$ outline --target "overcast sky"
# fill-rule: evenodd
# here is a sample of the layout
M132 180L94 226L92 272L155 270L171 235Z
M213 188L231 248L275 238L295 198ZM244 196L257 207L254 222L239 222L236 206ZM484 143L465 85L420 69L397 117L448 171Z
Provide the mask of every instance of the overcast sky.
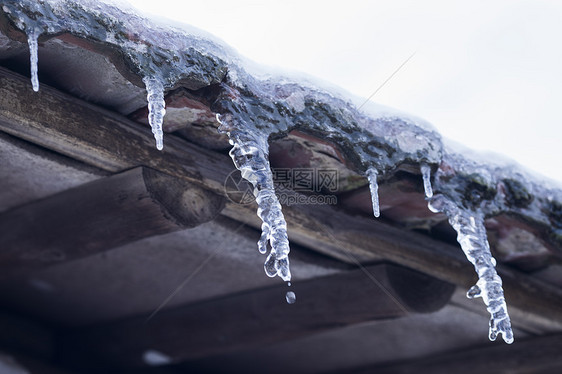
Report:
M562 1L333 1L222 1L128 0L138 9L196 26L217 36L245 56L259 63L304 72L335 84L358 96L368 97L415 51L414 57L373 97L372 101L397 108L428 120L445 136L476 150L489 150L503 154L548 177L562 182L562 88Z

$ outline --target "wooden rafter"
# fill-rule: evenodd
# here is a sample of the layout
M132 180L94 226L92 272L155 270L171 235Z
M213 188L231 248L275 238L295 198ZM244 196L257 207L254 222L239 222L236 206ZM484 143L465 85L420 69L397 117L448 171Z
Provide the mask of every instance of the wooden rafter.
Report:
M0 214L0 275L5 276L15 272L19 273L30 268L36 269L52 264L69 261L92 255L141 239L199 225L216 217L224 205L224 198L198 186L178 178L173 178L148 168L139 167L125 172L97 180Z

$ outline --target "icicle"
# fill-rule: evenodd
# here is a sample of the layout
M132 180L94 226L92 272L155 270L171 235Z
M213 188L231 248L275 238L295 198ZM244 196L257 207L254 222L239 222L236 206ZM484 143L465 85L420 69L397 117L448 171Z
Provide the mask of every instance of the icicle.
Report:
M160 80L153 78L146 77L143 79L147 92L148 107L149 113L148 118L156 143L156 147L159 151L163 149L163 131L162 129L163 119L166 112L165 108L164 89L162 82Z
M430 178L431 169L430 168L427 164L421 164L421 171L423 179L423 182L425 194L426 199L429 199L433 197L433 192L431 183Z
M33 91L37 92L39 91L38 68L38 37L39 35L35 29L31 29L27 35L30 54L31 76L31 80Z
M236 167L241 173L242 177L252 183L258 206L257 215L262 219L262 233L258 243L258 248L261 253L267 253L268 243L271 248L264 265L265 273L271 277L278 276L289 282L291 278L288 255L290 251L286 224L279 201L275 193L272 173L268 159L268 148L267 137L255 134L250 132L224 130L226 125L222 123L219 130L228 134L232 148L229 153Z
M369 182L370 191L372 200L373 212L375 217L380 217L380 210L378 192L377 176L378 176L377 170L373 168L369 168L367 171L367 175Z
M479 278L478 282L467 293L468 298L482 297L491 316L489 332L489 338L493 341L501 333L505 342L511 344L514 340L509 317L502 287L502 281L495 269L495 259L492 257L487 239L482 215L476 215L470 211L461 209L449 199L442 195L437 195L427 204L432 212L444 212L448 217L449 222L458 234L457 239L467 258L474 266Z

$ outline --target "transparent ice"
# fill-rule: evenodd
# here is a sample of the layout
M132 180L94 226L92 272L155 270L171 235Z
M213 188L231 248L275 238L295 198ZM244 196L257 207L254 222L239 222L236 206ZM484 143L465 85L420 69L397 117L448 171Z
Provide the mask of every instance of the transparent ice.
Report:
M270 246L270 251L264 265L265 272L270 277L278 276L285 281L290 281L291 275L288 256L290 251L287 230L287 225L283 215L281 205L275 193L272 171L268 160L269 150L266 136L237 130L244 127L240 126L235 130L222 123L219 130L227 133L232 148L229 153L236 167L241 173L242 177L251 183L254 188L253 192L258 205L257 214L262 219L262 234L257 244L259 250L262 254L266 253Z
M366 173L368 178L370 191L371 195L373 211L375 217L380 217L380 211L378 191L377 177L378 175L377 170L373 168L369 168Z
M37 92L39 91L38 68L38 38L39 34L36 30L32 28L27 34L30 56L31 80L33 91Z
M164 89L162 82L158 79L150 77L146 77L143 79L147 92L148 108L149 112L148 117L149 123L152 129L152 132L156 141L156 147L159 151L163 149L163 128L162 130L163 119L166 112L165 108Z
M422 173L423 181L425 196L428 200L429 199L433 197L433 192L430 177L431 179L431 171L430 167L426 164L422 163L420 168Z
M491 316L489 326L489 339L494 341L498 334L502 334L504 341L510 345L514 340L502 286L502 281L495 269L496 262L491 253L484 225L484 219L482 214L459 208L454 202L443 195L439 194L433 197L428 204L430 210L436 213L441 212L446 214L451 225L457 233L457 239L468 260L473 264L480 280L466 293L468 298L482 297Z

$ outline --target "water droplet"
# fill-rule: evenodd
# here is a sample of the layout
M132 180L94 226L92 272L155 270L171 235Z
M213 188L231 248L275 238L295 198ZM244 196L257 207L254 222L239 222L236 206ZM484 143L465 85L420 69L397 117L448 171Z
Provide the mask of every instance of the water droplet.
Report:
M296 296L294 292L290 291L286 293L286 300L288 304L294 304L296 301Z

